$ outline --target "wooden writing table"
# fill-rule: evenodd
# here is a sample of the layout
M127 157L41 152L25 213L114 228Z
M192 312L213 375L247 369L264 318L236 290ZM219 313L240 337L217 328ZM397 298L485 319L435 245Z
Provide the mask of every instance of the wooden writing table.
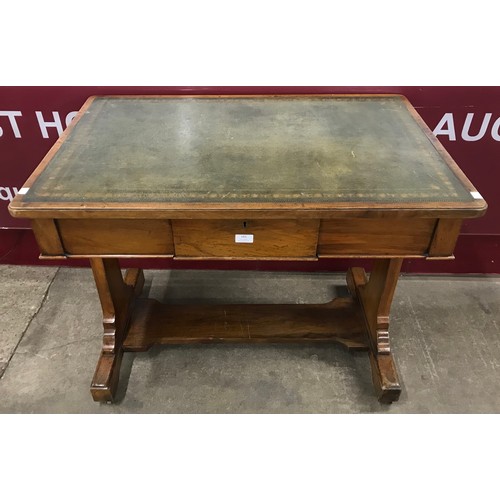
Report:
M397 401L401 390L392 355L388 333L390 308L403 258L451 259L463 218L482 216L487 205L406 99L396 95L325 95L321 96L114 96L90 98L8 207L13 216L30 218L43 258L89 258L102 307L104 331L103 348L90 389L95 401L112 401L116 390L123 351L144 351L154 344L176 344L213 341L234 342L340 342L349 348L369 351L374 385L381 402ZM369 280L361 267L347 270L347 284L352 296L317 305L167 305L139 296L144 280L141 269L128 270L123 278L118 258L315 260L336 257L362 257L376 259Z

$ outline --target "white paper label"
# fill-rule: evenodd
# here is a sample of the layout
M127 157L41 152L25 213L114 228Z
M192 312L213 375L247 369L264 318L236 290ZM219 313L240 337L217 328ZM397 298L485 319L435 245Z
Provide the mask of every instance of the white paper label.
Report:
M236 234L235 237L235 243L253 243L254 239L254 235L252 234Z
M23 195L27 194L29 190L29 188L21 188L18 192L18 194Z
M483 199L483 198L479 192L475 191L474 192L470 192L470 193L474 199Z

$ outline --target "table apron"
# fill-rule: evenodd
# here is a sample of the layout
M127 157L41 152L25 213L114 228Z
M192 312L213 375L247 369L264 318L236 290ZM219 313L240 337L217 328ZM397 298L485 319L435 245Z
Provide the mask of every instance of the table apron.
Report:
M352 218L322 219L212 219L36 219L31 222L43 258L119 257L142 258L166 258L208 260L315 260L319 258L346 257L378 258L383 257L420 258L451 258L461 227L461 219L418 218L395 218L378 219Z

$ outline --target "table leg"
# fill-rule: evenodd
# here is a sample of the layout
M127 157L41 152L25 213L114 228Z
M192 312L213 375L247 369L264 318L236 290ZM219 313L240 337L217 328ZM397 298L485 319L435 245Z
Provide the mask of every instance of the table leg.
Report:
M357 297L364 314L369 343L369 353L372 372L372 377L379 401L383 403L391 403L398 400L401 392L401 387L391 351L389 335L389 321L390 309L401 267L402 259L393 258L376 260L368 281L363 268L350 268L347 275L348 286L353 296Z
M124 350L143 350L154 344L186 343L196 340L185 337L183 324L170 324L178 315L171 313L170 307L148 299L134 316L136 321L131 323L134 298L139 295L144 284L143 271L136 269L128 270L124 279L117 258L91 258L91 264L102 308L104 333L102 350L91 385L91 393L96 402L113 402L118 384L120 366ZM352 295L359 303L359 308L352 304L349 309L348 299L338 299L330 304L309 307L314 311L313 317L317 319L318 312L331 308L335 311L351 312L350 316L339 320L338 333L329 321L324 332L322 322L313 328L307 323L305 330L301 331L304 325L300 324L297 332L292 331L294 340L335 340L357 348L368 347L373 381L380 403L390 403L399 399L401 389L390 346L388 329L390 308L403 259L380 259L375 262L369 281L363 268L351 268L347 274L347 283ZM282 338L274 338L272 332L262 331L261 315L276 317L275 306L255 305L257 317L254 333L253 322L247 317L248 338L240 338L238 328L227 332L230 321L226 313L234 308L238 318L237 325L241 329L242 306L222 306L224 331L202 335L198 341L276 341L292 340L287 333ZM299 313L298 320L309 319L307 311L286 309L286 317ZM194 319L194 324L199 326L198 316L193 311L188 313L184 320ZM362 339L363 320L367 334L367 342ZM149 313L162 321L149 321ZM356 314L352 312L358 310L359 323L356 327ZM279 319L279 325L288 325L286 321ZM146 324L155 328L146 329Z
M115 396L123 352L123 343L131 313L132 303L135 296L139 295L144 283L143 271L137 269L129 270L123 279L118 259L111 258L105 259L91 257L90 261L102 309L104 333L102 350L91 385L91 393L95 401L104 402L112 402Z

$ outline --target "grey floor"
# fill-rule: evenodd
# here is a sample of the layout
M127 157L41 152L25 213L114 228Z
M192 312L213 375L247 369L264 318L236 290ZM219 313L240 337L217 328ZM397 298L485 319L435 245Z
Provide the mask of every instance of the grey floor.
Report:
M400 402L388 406L379 404L373 394L369 363L366 353L349 353L340 346L268 345L203 345L154 348L146 353L126 353L122 367L117 405L94 404L88 390L100 350L102 325L97 295L89 269L0 266L0 412L7 413L500 413L500 277L402 277L394 298L391 323L392 345L403 386ZM167 301L313 303L329 301L335 295L345 293L343 275L329 274L210 271L146 271L145 295Z

